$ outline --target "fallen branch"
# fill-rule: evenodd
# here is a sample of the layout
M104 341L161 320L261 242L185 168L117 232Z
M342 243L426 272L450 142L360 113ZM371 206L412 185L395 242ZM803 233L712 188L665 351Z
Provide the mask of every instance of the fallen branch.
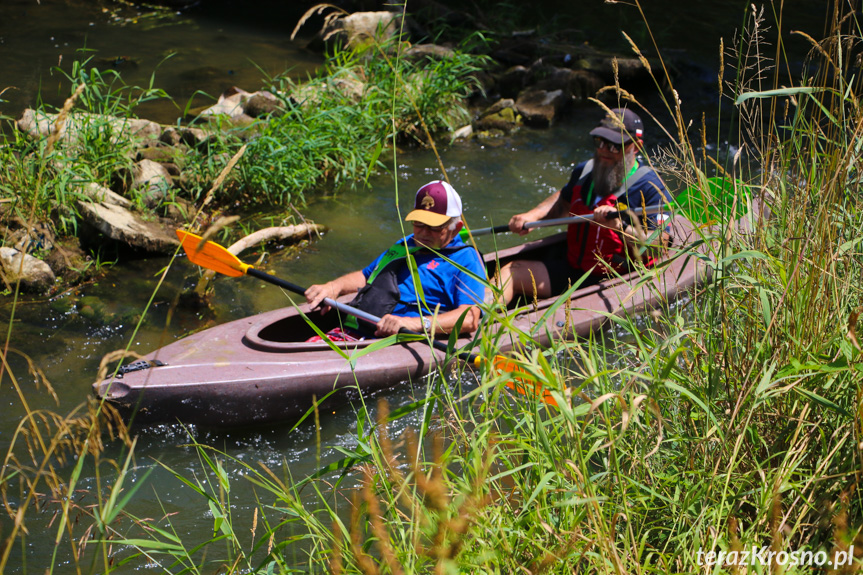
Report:
M318 235L325 230L324 226L312 223L301 223L303 224L278 227L271 227L256 231L242 238L227 248L233 255L238 255L250 247L262 243L284 240L292 242L295 242L305 238L311 239L313 235Z
M324 231L327 227L317 224L306 222L296 225L265 228L252 233L240 239L226 249L234 255L238 255L249 248L259 244L277 241L297 242L303 239L311 239ZM207 270L202 276L194 290L194 294L199 302L203 301L211 279L217 274L213 270Z

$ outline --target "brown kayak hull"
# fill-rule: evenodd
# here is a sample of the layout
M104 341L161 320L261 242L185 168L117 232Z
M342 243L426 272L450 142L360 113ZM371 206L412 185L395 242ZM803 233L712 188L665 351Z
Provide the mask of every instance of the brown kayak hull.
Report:
M223 324L183 338L144 356L149 367L94 383L94 393L139 422L181 422L216 427L234 427L296 420L311 408L314 399L329 398L322 408L358 397L360 393L417 381L445 359L445 354L420 341L398 344L366 354L360 354L371 342L338 343L339 353L325 343L305 343L314 333L299 314L300 310L324 330L337 325L337 314L333 312L323 317L304 306L283 308ZM556 301L556 297L519 309L512 325L526 332L532 332L539 345L547 345L552 337L586 336L607 321L609 315L634 315L651 308L661 308L706 279L706 269L694 253L683 254L674 247L655 278L647 281L633 274L574 291L568 305L561 305L539 326L535 325ZM497 252L497 262L517 257L530 259L530 253L561 243L566 234L560 234ZM694 233L688 221L676 219L673 232L675 246L689 245ZM506 334L500 334L500 352L507 352L513 347ZM471 350L471 339L462 337L458 342L459 349ZM485 258L494 266L494 256Z

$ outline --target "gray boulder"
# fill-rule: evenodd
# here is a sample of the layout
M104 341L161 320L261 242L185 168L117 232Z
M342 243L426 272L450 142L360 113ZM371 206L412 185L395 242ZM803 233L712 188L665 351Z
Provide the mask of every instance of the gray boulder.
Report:
M413 62L418 62L425 59L436 61L448 60L454 58L455 52L451 49L443 46L432 44L417 44L409 47L403 54L404 59Z
M162 129L160 125L149 120L132 118L120 118L76 111L72 111L68 116L59 131L59 140L69 144L74 144L78 142L83 132L89 129L109 127L112 133L112 141L117 142L126 139L134 139L138 145L160 139ZM48 137L53 133L59 114L49 114L26 109L17 123L18 129L33 138Z
M528 82L532 88L552 92L560 89L569 100L583 100L596 95L597 91L605 85L603 78L598 74L588 70L574 69L545 65L539 62L530 69L530 78Z
M53 272L47 263L32 256L25 254L14 248L2 247L0 251L0 270L7 285L11 288L20 280L22 289L33 292L43 293L51 289L56 279Z
M144 159L137 163L135 167L135 173L133 183L133 188L142 198L146 206L151 209L158 207L165 199L169 190L173 187L173 180L167 169L160 163L152 160Z
M90 184L81 191L88 197L89 201L82 200L78 202L78 207L84 221L106 236L116 241L122 242L134 248L148 252L159 253L172 253L180 243L166 226L151 219L146 220L131 211L131 202L106 188L94 184Z
M510 99L502 99L497 102L485 110L475 122L475 128L480 131L499 130L505 133L510 132L519 126L522 119L514 100Z
M247 125L253 122L253 118L247 115L244 108L245 102L250 98L252 94L237 87L232 87L221 94L216 104L205 109L199 113L199 117L205 120L217 122L226 119L233 125Z
M568 100L563 90L546 91L546 90L529 88L520 94L516 102L516 108L523 118L526 125L534 127L546 128L552 125L558 114L562 111Z
M272 115L277 115L282 111L281 106L281 102L277 96L267 91L259 91L250 95L244 104L244 111L249 117L256 118Z
M161 133L160 142L172 146L184 145L190 147L194 147L200 144L207 142L211 137L215 137L211 133L196 127L168 127Z
M375 42L384 43L396 37L399 31L398 20L400 15L387 11L379 11L377 12L359 12L338 18L328 19L319 35L324 44L338 43L352 49L360 48L368 46Z
M320 82L299 85L291 92L290 99L301 108L305 110L313 108L319 104L324 94L334 94L342 97L354 103L360 103L366 85L357 78L332 76Z

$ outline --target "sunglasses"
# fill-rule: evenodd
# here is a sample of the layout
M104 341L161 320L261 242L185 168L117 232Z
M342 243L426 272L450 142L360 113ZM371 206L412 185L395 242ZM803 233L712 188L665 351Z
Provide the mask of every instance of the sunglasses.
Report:
M445 222L444 224L437 226L433 227L423 223L414 221L410 223L412 223L415 228L417 228L430 231L434 233L438 233L445 229L449 224L449 222Z
M592 139L594 140L594 145L596 149L601 149L605 148L612 153L619 153L625 145L623 144L616 144L609 141L600 137L596 136Z

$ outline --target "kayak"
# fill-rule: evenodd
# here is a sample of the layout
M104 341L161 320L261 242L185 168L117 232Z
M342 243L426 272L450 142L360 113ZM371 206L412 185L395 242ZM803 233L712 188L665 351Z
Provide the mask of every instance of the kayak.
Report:
M125 418L134 415L136 422L180 422L213 427L232 427L294 421L313 407L313 398L327 398L322 408L348 401L365 393L419 380L447 359L446 354L423 341L404 342L359 355L356 354L376 340L345 342L307 342L315 333L302 314L324 332L340 325L336 311L323 315L303 305L269 311L204 330L181 339L121 368L120 373L93 384L94 395L116 407ZM661 308L706 279L707 272L699 253L681 250L697 235L689 221L677 216L671 225L674 245L649 281L634 273L575 290L567 303L546 314L559 300L558 296L508 310L512 327L534 334L539 345L548 345L552 338L570 338L587 335L601 327L609 315L634 315L652 308ZM496 266L512 259L534 259L548 249L565 249L565 232L485 255L491 276ZM459 351L469 351L476 342L468 336L457 339ZM511 351L513 343L505 334L499 340L501 352ZM352 296L339 297L339 301L349 302Z

